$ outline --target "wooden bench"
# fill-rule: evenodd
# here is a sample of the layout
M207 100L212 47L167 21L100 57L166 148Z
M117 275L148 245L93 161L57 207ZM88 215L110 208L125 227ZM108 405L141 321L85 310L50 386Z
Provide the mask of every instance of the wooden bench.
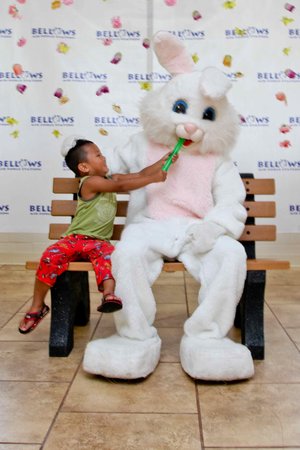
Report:
M255 241L276 241L276 226L271 224L255 224L255 218L274 218L276 214L275 201L257 201L255 197L259 195L271 195L275 193L275 184L274 179L255 179L252 174L241 174L247 193L245 204L248 214L246 225L240 241L244 246L248 256L247 265L247 274L243 294L237 309L235 325L241 328L241 340L250 350L254 359L264 359L264 294L267 270L281 270L289 268L289 262L264 259L256 259ZM49 345L49 356L68 356L73 347L73 331L74 325L83 326L88 323L90 315L90 305L88 272L93 270L91 262L71 262L68 271L59 276L55 285L51 290L51 323ZM51 207L51 216L67 216L71 219L75 213L77 202L78 178L54 178L52 191L56 194L72 194L73 198L66 200L53 200ZM68 226L68 223L50 224L49 238L57 241ZM167 272L184 271L185 269L181 262L164 262L163 270ZM117 218L126 216L128 200L118 200ZM119 240L123 228L122 224L115 224L112 240ZM30 270L36 270L38 266L38 261L27 261L26 268Z

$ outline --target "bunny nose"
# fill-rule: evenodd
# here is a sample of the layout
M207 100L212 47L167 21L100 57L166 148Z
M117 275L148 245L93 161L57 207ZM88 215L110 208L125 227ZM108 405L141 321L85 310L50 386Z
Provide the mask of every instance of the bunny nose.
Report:
M191 123L185 123L184 126L185 131L190 134L192 134L197 130L197 126L195 124Z

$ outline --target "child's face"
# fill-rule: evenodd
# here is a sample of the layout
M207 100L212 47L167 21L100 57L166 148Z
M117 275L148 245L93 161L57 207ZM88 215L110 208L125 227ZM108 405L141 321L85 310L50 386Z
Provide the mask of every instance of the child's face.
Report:
M106 163L106 159L102 154L99 148L94 144L86 144L85 146L86 160L84 164L86 165L87 169L87 174L90 175L94 175L103 176L107 175L108 170L109 170Z

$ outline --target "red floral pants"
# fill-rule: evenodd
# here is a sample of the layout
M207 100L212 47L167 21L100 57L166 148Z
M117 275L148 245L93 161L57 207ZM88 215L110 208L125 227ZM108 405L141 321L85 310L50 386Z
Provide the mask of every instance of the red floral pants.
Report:
M74 234L62 238L54 244L47 248L41 257L39 266L36 273L36 277L42 282L52 287L55 283L58 276L67 270L70 262L77 261L91 261L96 277L98 288L101 292L103 288L102 284L104 280L113 279L111 271L111 254L114 250L114 246L110 242L89 237L84 235Z

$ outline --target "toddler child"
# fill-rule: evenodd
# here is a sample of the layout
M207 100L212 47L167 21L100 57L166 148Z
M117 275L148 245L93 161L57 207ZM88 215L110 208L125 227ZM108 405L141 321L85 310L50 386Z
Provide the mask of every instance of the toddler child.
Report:
M105 158L98 147L89 140L75 138L65 157L66 164L80 179L78 195L78 203L75 215L65 234L57 242L46 249L42 256L36 274L32 304L19 325L19 332L23 334L31 332L51 309L44 302L47 292L55 283L58 276L68 269L70 261L89 260L93 266L99 291L103 292L102 304L96 310L105 313L113 312L122 308L122 300L114 294L115 282L111 270L111 254L115 248L109 241L113 231L113 224L117 208L116 192L125 192L140 188L152 183L165 181L167 173L161 169L169 154L167 154L160 160L137 173L107 175L109 170Z

